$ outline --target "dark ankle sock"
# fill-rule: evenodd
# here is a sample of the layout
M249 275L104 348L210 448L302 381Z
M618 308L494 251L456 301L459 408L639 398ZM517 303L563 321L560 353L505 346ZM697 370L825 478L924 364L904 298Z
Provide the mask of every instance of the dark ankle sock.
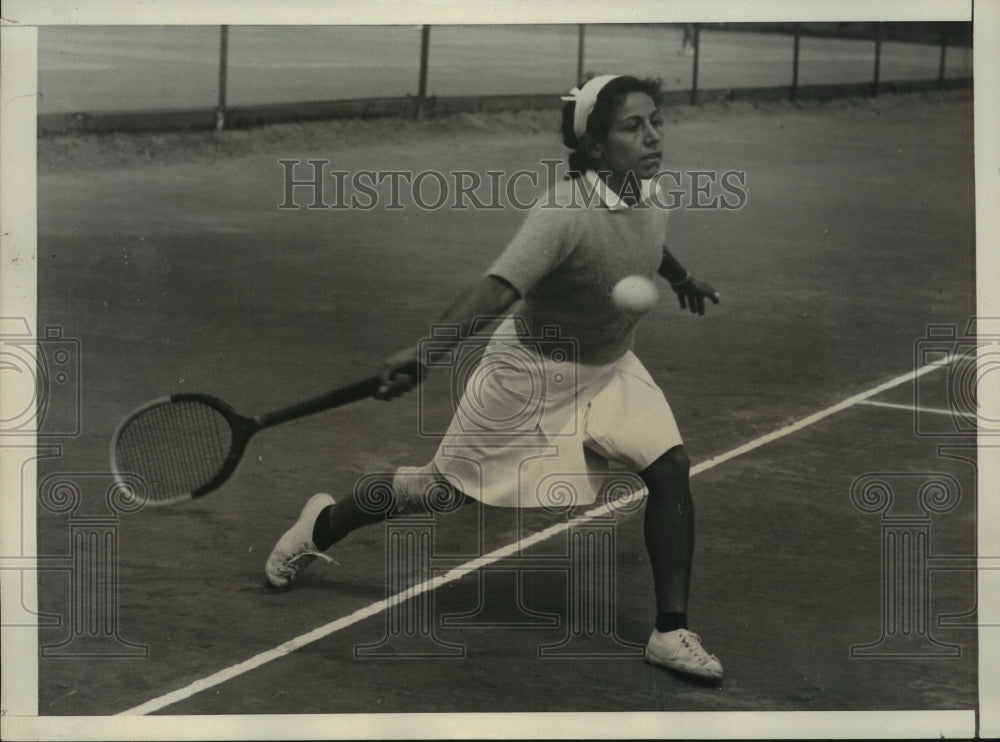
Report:
M329 505L320 512L315 522L312 537L314 543L320 551L324 551L330 547L334 542L334 538L330 524L330 511L334 505Z
M656 623L656 630L660 632L669 632L674 630L687 628L687 613L681 613L661 612L657 614Z

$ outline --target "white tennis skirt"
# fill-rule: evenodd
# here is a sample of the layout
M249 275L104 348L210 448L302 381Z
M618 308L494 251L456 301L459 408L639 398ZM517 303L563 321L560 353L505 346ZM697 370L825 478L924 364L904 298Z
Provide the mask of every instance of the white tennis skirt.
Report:
M642 364L631 351L613 363L597 366L574 363L571 344L551 339L518 341L513 319L508 317L497 329L469 379L448 430L435 454L434 466L472 498L493 506L560 508L593 503L609 483L609 470L640 472L668 450L683 442L668 401Z

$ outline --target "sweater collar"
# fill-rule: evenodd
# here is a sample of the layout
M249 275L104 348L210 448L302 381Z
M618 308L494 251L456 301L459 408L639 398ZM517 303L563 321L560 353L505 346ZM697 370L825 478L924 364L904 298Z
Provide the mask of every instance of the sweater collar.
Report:
M583 176L590 188L596 192L602 204L611 211L622 210L631 208L629 204L624 201L592 170L587 170ZM652 185L652 179L640 180L640 190L641 202L648 204L650 200L650 196Z

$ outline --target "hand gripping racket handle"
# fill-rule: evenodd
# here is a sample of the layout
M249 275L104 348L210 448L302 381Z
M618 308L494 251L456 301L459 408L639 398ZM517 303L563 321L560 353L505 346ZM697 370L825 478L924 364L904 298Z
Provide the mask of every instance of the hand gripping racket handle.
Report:
M126 475L141 483L142 494L136 497L150 504L159 505L200 497L220 487L235 470L250 439L261 429L375 396L384 382L380 376L374 376L291 406L253 418L243 416L221 400L204 394L178 394L149 403L133 413L118 426L111 440L111 467L119 482L133 488L137 482L125 482ZM397 373L416 376L420 367L415 364L411 367L398 368Z
M261 429L375 396L382 384L381 376L374 376L285 408L264 414L255 421ZM424 373L421 364L415 363L402 369L402 373L413 376Z

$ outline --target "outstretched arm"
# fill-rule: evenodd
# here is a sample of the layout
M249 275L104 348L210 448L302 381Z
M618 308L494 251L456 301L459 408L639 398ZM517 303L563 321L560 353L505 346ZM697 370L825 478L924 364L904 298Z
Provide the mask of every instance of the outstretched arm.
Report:
M658 272L660 276L667 280L678 297L681 309L689 308L692 313L704 315L704 301L707 296L714 304L718 304L721 297L718 292L708 284L695 278L664 246L662 259Z
M503 315L520 297L518 291L505 281L494 276L485 276L482 280L463 291L438 319L438 324L457 326L459 331L455 344L470 334L473 324L477 318ZM419 374L413 371L419 367L419 344L401 349L383 361L382 385L375 397L382 399L390 399L403 393L420 382Z

